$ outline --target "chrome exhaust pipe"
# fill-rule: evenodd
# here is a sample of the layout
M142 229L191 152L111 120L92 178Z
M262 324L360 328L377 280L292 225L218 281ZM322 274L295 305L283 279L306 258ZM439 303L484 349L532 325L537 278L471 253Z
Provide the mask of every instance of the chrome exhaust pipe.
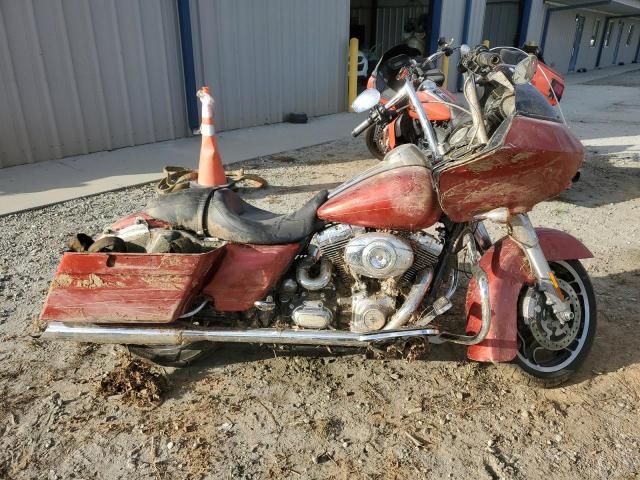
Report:
M419 306L430 287L433 279L433 269L426 269L418 274L418 278L412 287L403 304L396 312L382 330L389 331L400 329L406 324Z
M49 340L67 340L92 343L110 344L157 345L181 345L204 341L232 343L283 344L331 346L364 347L371 343L438 335L440 330L433 328L424 328L364 333L324 330L302 330L263 328L250 330L234 329L199 329L168 327L154 327L134 326L130 327L102 325L74 325L50 321L41 338Z

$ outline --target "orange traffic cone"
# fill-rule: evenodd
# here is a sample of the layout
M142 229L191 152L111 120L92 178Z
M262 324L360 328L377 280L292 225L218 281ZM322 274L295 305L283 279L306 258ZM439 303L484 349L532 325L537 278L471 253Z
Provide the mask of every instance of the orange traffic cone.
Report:
M197 182L202 186L212 186L225 185L227 182L215 134L214 119L214 101L209 92L209 88L205 86L196 93L202 104L202 121L200 130L201 134L201 147L199 160L198 177Z

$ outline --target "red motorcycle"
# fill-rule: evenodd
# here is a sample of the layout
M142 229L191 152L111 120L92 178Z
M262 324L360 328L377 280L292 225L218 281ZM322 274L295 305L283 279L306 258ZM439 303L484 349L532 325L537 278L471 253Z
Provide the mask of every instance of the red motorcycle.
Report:
M386 110L411 104L431 146L429 157L412 143L395 148L383 161L332 191L322 191L295 213L281 215L258 209L227 188L191 188L157 198L144 210L119 221L94 242L87 236L76 238L75 251L64 253L40 317L46 324L44 339L129 345L132 352L163 364L184 364L200 356L211 342L347 347L396 346L399 350L428 342L466 345L468 358L482 362L515 362L528 374L547 385L565 381L585 359L595 335L596 309L593 287L579 260L593 255L578 239L558 230L532 227L527 214L536 204L565 190L583 160L583 147L540 92L528 83L536 67L534 57L528 57L513 70L502 64L498 54L463 46L459 69L465 72L465 95L474 114L470 128L446 154L440 154L432 125L410 80L385 105ZM450 307L461 269L472 272L466 295L466 332L447 332L445 313ZM481 221L506 224L509 234L492 244ZM475 87L477 80L493 92L480 103ZM354 133L362 132L371 125L368 118ZM425 231L437 224L436 234Z
M418 112L411 104L400 110L394 108L388 109L381 108L403 87L406 80L410 80L416 88L429 78L433 83L429 90L416 90L422 108L427 114L437 135L442 138L446 135L451 121L457 112L451 110L450 105L457 105L459 101L443 85L445 79L444 72L434 67L439 58L445 55L449 56L455 51L442 38L439 43L440 49L432 55L426 58L419 57L419 51L404 45L395 46L384 54L374 69L367 83L367 89L380 91L379 113L385 115L386 122L377 122L365 131L365 141L370 153L380 160L392 149L399 145L409 143L419 145L423 136L418 119ZM359 111L356 103L353 110Z
M385 105L404 84L405 79L409 78L417 89L426 80L431 80L427 89L418 89L417 93L422 109L426 111L440 144L446 145L449 136L455 127L469 117L470 113L443 84L445 79L443 72L435 67L440 57L452 55L458 48L451 45L442 37L438 43L439 47L438 51L425 59L418 57L419 51L403 45L395 46L383 55L373 71L367 83L367 88L380 92L380 106ZM412 143L423 147L427 147L416 109L409 104L406 109L380 109L379 114L386 114L365 131L365 142L371 154L381 160L391 150L401 144ZM542 61L538 61L535 73L530 81L532 85L540 91L551 105L556 105L560 100L564 91L564 80L562 76L546 65ZM500 55L503 63L514 66L527 57L527 53L520 49L509 47L499 47L492 50Z

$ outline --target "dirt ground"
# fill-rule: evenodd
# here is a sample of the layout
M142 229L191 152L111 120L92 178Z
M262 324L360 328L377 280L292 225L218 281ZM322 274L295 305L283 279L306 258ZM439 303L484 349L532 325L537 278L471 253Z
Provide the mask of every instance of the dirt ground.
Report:
M596 257L585 262L597 294L599 327L593 350L579 374L565 387L547 390L526 384L510 365L483 365L466 361L464 347L434 346L426 361L369 359L358 353L331 356L327 354L287 354L260 347L224 346L199 365L181 370L155 370L155 377L129 361L121 347L40 341L30 335L67 237L78 231L95 233L115 219L143 206L154 194L151 186L137 187L0 218L0 478L22 479L237 478L318 478L359 479L456 478L517 479L552 478L640 478L640 351L637 340L640 288L640 188L639 159L621 152L605 155L590 150L580 183L557 199L537 206L531 217L535 224L564 229L586 242ZM373 163L360 138L344 140L247 162L243 166L269 179L270 189L243 193L259 206L282 212L292 210L321 188L331 188ZM135 395L108 388L124 369L136 378ZM461 317L462 291L455 308L442 323Z

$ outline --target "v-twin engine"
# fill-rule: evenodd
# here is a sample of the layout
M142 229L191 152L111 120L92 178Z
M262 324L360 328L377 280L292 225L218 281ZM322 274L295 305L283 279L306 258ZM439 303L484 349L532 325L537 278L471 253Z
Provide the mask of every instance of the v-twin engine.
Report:
M315 236L313 241L319 248L322 256L329 259L343 282L347 285L351 285L355 279L352 273L366 277L382 279L400 276L398 283L410 284L415 278L417 272L436 264L444 246L440 241L426 232L399 232L395 234L376 232L366 232L364 228L344 224L340 224L322 231ZM379 268L383 259L387 261L383 268Z
M442 250L442 243L426 232L390 232L367 231L360 227L341 224L322 231L313 238L311 250L320 253L315 262L312 255L298 265L295 283L301 287L301 291L296 293L292 290L293 284L289 282L291 302L289 306L293 323L304 328L327 328L343 314L348 315L351 331L368 332L382 329L397 309L404 291L406 303L409 288L416 280L418 273L435 265Z

